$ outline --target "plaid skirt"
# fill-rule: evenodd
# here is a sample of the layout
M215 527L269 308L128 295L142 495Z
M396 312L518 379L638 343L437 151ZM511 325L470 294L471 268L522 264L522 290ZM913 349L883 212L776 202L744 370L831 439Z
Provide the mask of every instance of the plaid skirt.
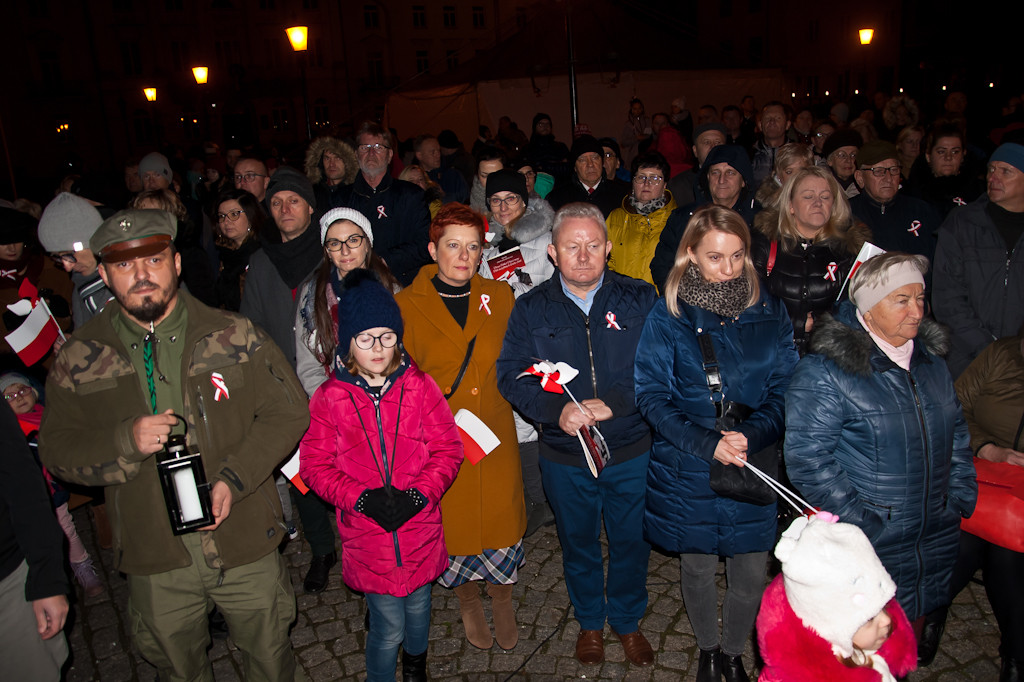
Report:
M496 584L510 584L518 582L518 568L524 564L525 556L521 540L512 546L500 549L485 549L482 554L465 556L449 556L449 564L447 570L437 579L442 586L453 588L470 581L481 580Z

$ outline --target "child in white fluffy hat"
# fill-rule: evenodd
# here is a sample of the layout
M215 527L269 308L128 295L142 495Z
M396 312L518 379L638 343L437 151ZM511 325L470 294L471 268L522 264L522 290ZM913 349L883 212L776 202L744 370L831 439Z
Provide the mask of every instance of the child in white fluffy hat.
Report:
M837 517L824 511L808 519L800 516L783 534L774 553L782 564L782 572L766 589L757 620L758 641L764 663L759 682L827 681L832 682L893 682L916 667L917 649L912 629L903 611L894 598L896 588L863 532L853 524L839 523Z

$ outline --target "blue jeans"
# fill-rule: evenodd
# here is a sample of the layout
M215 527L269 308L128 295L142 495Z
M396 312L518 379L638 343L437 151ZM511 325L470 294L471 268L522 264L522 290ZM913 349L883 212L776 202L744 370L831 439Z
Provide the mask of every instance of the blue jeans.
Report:
M419 655L427 650L431 604L431 582L404 597L366 593L365 597L370 611L370 629L366 642L366 662L367 682L394 682L398 650L401 645L409 655Z
M646 587L650 546L643 538L643 522L649 452L639 457L605 468L596 480L587 468L560 464L541 458L541 469L545 491L556 518L558 534L563 553L563 566L568 593L581 629L602 630L606 621L618 634L628 634L636 631L647 607L648 595ZM608 542L608 565L606 582L600 538L602 519Z

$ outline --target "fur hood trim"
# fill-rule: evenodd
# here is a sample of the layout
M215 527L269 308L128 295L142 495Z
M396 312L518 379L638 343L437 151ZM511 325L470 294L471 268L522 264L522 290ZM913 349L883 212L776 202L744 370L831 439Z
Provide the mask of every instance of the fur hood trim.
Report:
M545 234L550 233L553 223L555 212L546 200L532 197L524 213L507 227L508 236L521 244L528 243ZM490 218L493 225L498 226L496 219Z
M359 170L357 157L353 149L346 143L333 137L320 137L312 140L305 156L304 165L304 172L312 184L316 185L324 178L322 160L323 153L328 150L342 158L345 166L345 174L343 180L343 185L349 185L353 183Z
M872 234L869 227L851 216L851 223L839 229L837 238L847 253L857 255L865 242L871 240ZM769 241L776 240L782 242L783 238L779 226L779 211L777 207L763 209L754 218L754 228L763 234Z
M822 315L816 324L809 343L809 352L821 355L831 360L845 373L864 376L869 376L873 370L871 362L872 355L876 350L876 346L868 333L859 328L859 324L855 327L826 313ZM915 356L921 346L929 354L944 358L950 347L950 339L948 329L936 322L926 318L921 321L916 341ZM852 303L847 302L842 309L852 312L853 308Z

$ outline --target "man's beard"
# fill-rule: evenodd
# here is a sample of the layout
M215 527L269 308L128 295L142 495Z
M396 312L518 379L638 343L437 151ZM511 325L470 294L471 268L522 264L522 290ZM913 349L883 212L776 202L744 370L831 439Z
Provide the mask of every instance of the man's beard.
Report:
M128 304L128 295L134 292L130 289L124 297L118 297L118 301L126 312L139 321L148 323L155 322L163 317L174 297L173 293L177 286L177 281L173 281L169 290L159 289L143 296L140 303ZM133 286L153 286L153 282L145 281L140 281ZM155 300L154 295L159 296L163 294L168 294L160 300Z

